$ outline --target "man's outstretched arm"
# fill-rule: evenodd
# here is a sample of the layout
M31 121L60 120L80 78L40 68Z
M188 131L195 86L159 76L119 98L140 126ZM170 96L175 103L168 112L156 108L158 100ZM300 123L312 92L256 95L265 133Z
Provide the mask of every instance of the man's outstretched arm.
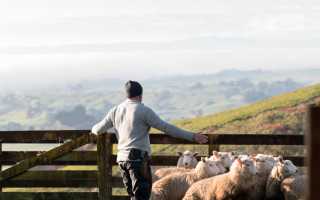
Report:
M99 123L93 126L92 131L90 131L94 134L99 135L105 132L109 129L113 127L113 123L111 119L111 111L109 111L109 112L103 120Z
M187 139L191 141L194 141L201 144L204 143L206 143L208 141L208 137L204 135L200 134L202 133L202 131L198 132L193 132L184 130L172 124L170 124L162 120L153 110L149 109L145 119L147 124L152 127L157 129L171 136L181 138Z

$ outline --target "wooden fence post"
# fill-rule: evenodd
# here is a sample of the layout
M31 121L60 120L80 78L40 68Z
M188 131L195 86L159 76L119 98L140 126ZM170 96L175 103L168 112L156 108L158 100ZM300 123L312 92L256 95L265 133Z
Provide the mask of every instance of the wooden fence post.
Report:
M108 143L107 138L107 132L103 134L99 135L97 141L97 154L98 174L99 195L99 200L111 200L110 189L111 185L110 184L110 179L111 179L109 171L109 157L110 145L106 144Z
M316 159L320 150L320 107L310 107L308 111L308 145L308 154L307 158L309 178L308 185L308 194L306 199L309 200L315 200L320 199L319 191L320 177L319 165L320 165L319 159Z
M213 155L212 151L213 152L214 151L218 151L219 153L220 149L220 145L212 144L214 140L218 139L217 138L217 135L215 134L208 134L209 139L208 144L209 142L208 149L208 155Z
M108 161L107 165L108 163L109 173L110 171L109 176L110 174L109 182L109 184L112 176L112 166L110 161L110 157L113 153L113 145L110 141L111 134L109 132L107 135L107 147L109 150L108 157L107 155L108 159ZM111 199L112 195L112 188L110 183L109 186L109 193L108 198Z
M0 155L2 152L2 142L0 140ZM0 171L2 171L2 164L0 164ZM2 188L0 188L0 192L2 192Z

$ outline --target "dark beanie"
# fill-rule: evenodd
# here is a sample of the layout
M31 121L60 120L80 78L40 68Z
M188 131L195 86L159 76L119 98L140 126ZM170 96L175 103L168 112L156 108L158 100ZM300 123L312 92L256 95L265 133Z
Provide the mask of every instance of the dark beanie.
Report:
M142 95L143 91L142 87L138 82L129 80L125 85L126 97L127 98L132 98L137 96Z

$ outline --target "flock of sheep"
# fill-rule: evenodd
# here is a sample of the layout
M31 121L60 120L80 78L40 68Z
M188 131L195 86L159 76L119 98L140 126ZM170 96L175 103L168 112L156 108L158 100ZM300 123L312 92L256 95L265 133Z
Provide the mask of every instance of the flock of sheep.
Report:
M276 157L269 155L259 154L253 158L251 155L245 155L245 152L239 152L233 151L229 153L213 151L213 156L209 157L202 157L199 163L195 157L199 155L190 151L184 152L177 152L180 156L178 161L177 168L163 168L159 169L153 173L153 182L151 200L230 200L234 199L245 200L258 200L262 199L271 200L298 200L303 197L306 189L307 180L302 171L298 170L290 160L283 160L282 156Z

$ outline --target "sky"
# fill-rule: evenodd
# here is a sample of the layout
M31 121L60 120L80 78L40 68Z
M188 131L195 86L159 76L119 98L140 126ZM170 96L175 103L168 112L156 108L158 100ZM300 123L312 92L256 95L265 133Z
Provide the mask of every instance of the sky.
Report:
M308 68L320 68L320 2L315 0L305 1L290 0L278 1L233 0L227 1L220 1L204 0L200 2L185 0L171 0L153 1L137 0L133 1L63 0L50 1L32 0L0 1L0 91L18 91L38 87L62 86L69 83L74 84L83 80L118 79L144 80L155 76L210 74L227 69L253 70L258 69L275 71L280 70L294 70Z

